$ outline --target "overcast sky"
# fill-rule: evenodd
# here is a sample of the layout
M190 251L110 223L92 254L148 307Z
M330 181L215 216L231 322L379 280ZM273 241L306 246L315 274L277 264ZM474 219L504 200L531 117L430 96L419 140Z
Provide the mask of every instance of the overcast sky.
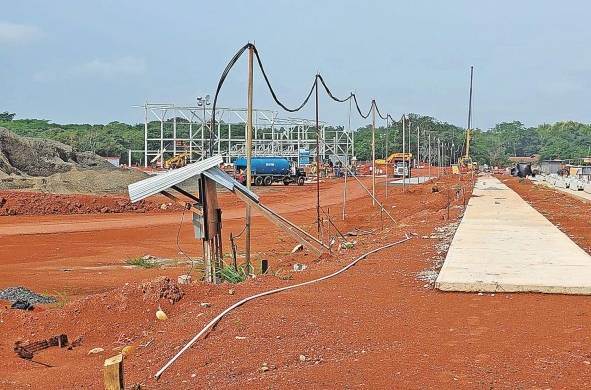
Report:
M590 4L585 1L507 0L485 1L343 1L220 1L95 1L8 1L0 18L0 111L16 112L18 118L44 118L60 123L104 123L116 120L135 123L143 121L142 111L131 106L150 101L193 105L197 96L213 92L222 71L237 49L250 40L255 42L276 90L288 105L299 103L309 89L314 73L321 72L335 94L346 95L355 89L365 111L374 97L383 111L397 117L406 112L425 114L465 127L466 123L470 64L475 66L474 126L486 129L501 121L519 120L529 125L570 119L590 123L591 59ZM244 57L233 70L220 96L220 106L244 106L246 102L246 62ZM320 118L334 124L346 123L348 106L320 98ZM255 77L255 107L276 109L258 73ZM312 104L300 116L313 118ZM353 125L366 124L356 116Z

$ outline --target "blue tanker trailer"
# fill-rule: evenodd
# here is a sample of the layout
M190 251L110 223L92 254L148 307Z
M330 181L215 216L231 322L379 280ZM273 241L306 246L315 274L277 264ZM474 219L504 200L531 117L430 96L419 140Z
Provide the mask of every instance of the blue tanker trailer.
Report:
M257 185L270 185L276 182L282 182L285 186L291 183L295 183L300 186L304 184L306 174L302 168L297 167L286 158L278 157L252 157L251 162L252 184ZM244 184L246 184L246 159L240 156L234 163L237 178Z

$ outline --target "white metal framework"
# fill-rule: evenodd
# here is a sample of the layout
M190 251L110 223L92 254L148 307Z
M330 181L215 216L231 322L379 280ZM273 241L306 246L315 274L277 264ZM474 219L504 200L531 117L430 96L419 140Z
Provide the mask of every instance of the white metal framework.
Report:
M161 104L147 103L141 107L144 111L144 150L131 150L130 153L141 153L144 166L152 164L163 166L165 160L180 154L185 154L189 162L199 161L207 157L210 143L212 108L205 106L179 106L172 104ZM279 156L288 158L301 164L299 150L304 149L308 150L312 160L316 153L316 129L314 121L300 118L280 118L276 111L255 109L253 113L253 156ZM245 147L246 109L216 108L216 123L214 127L213 153L221 155L226 163L230 163L238 157L245 155ZM334 162L333 151L339 155L342 160L348 162L350 157L354 155L354 135L341 128L330 127L320 121L320 137L326 142L320 142L320 154L322 159L330 158Z

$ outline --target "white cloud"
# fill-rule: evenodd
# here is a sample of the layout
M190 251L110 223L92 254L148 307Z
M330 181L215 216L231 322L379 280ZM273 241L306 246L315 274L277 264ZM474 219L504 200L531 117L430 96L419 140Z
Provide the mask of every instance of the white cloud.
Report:
M0 43L16 44L29 42L36 39L41 36L41 32L38 28L34 26L4 22L0 22Z
M146 69L146 65L143 59L130 56L126 56L117 59L109 60L97 59L87 62L80 66L79 71L85 73L95 74L104 77L108 78L119 75L135 75L144 73Z

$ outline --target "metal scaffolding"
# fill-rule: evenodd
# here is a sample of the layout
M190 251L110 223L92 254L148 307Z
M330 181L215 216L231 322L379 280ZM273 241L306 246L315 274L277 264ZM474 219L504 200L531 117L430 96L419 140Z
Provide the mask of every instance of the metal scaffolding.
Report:
M129 154L141 154L143 166L154 165L162 167L167 159L183 154L191 162L200 161L207 157L210 143L211 132L213 129L213 152L221 155L226 163L230 163L238 157L245 155L246 133L246 108L216 108L216 125L211 125L212 108L205 106L179 106L172 104L161 104L147 103L141 107L144 111L144 150L131 150ZM316 134L315 121L297 118L280 118L276 111L256 109L253 112L253 156L281 156L302 164L300 150L308 150L310 157L316 154ZM325 142L321 143L320 154L323 160L329 159L335 162L339 160L331 153L337 153L341 160L349 163L354 153L354 135L340 127L330 127L320 121L320 136ZM332 146L327 149L326 143Z

